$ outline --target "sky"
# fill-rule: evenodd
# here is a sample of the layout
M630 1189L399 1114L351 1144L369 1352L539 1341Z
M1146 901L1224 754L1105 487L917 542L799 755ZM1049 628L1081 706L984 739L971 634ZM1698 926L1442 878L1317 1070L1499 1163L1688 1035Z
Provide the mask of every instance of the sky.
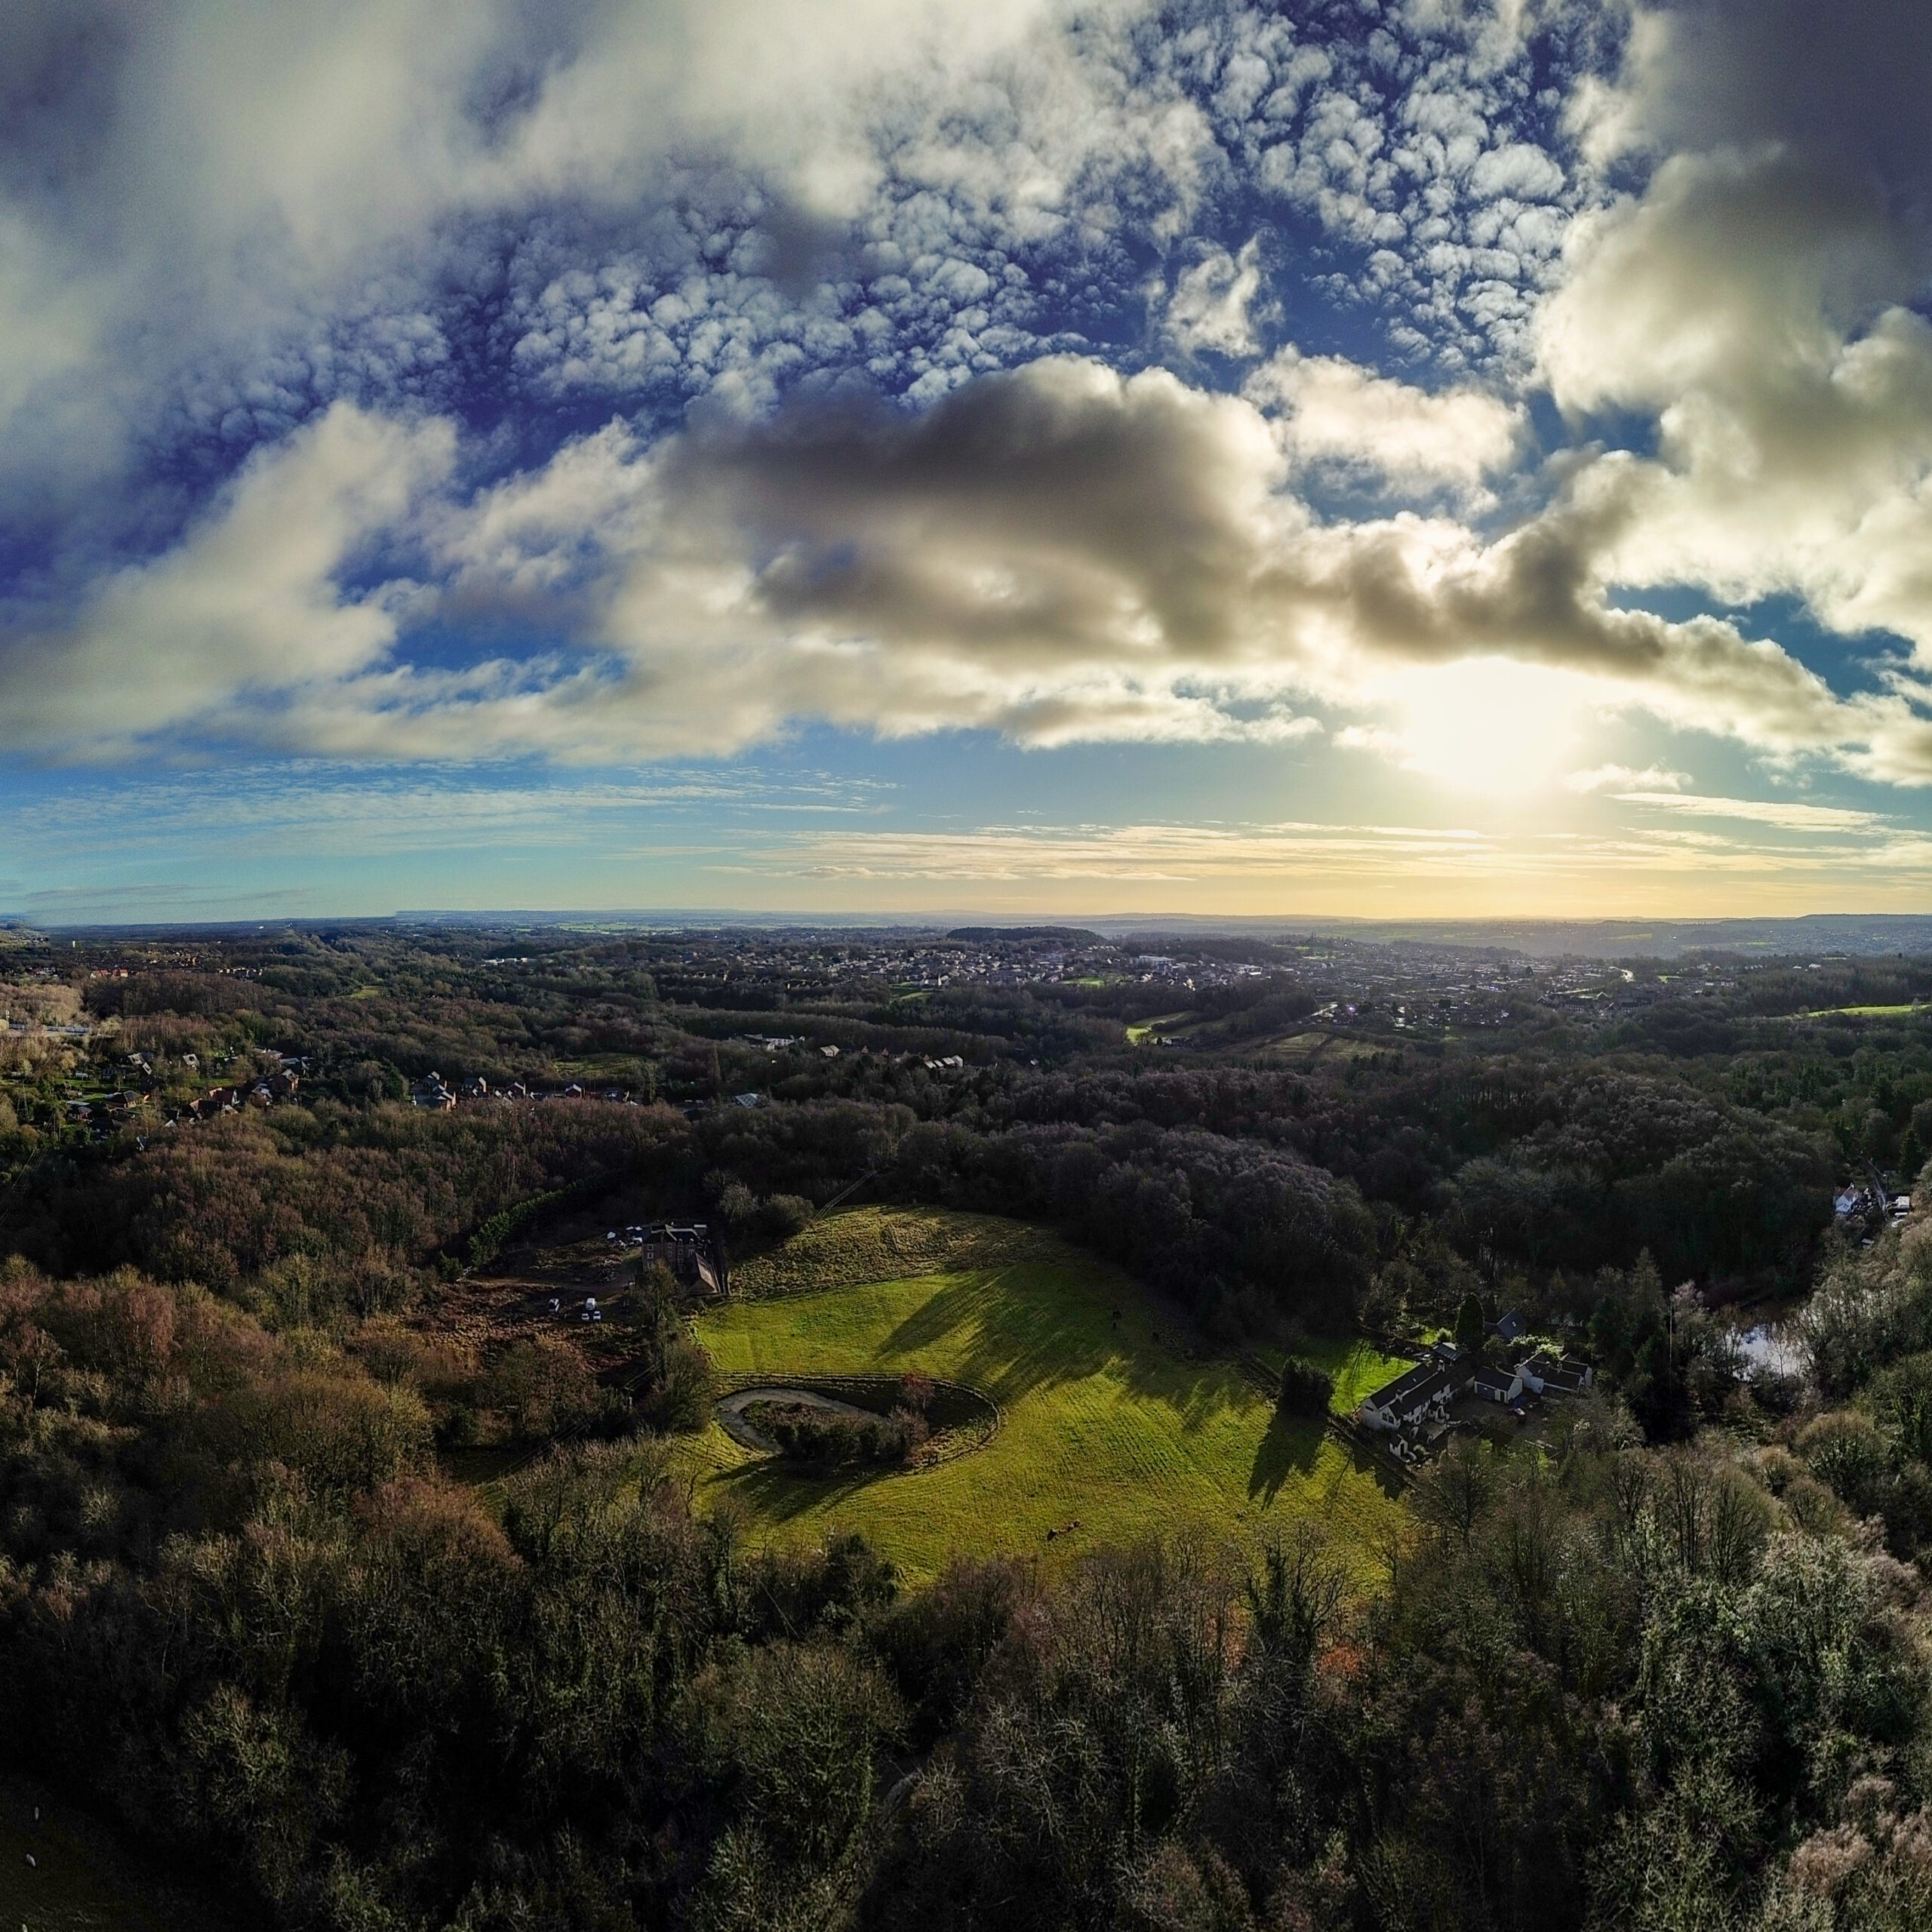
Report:
M1403 916L1697 916L1926 908L1932 881L1932 42L1914 5L1725 0L1649 8L1609 0L1360 0L1275 8L1024 0L14 0L0 17L0 912L42 923L325 917L497 907Z

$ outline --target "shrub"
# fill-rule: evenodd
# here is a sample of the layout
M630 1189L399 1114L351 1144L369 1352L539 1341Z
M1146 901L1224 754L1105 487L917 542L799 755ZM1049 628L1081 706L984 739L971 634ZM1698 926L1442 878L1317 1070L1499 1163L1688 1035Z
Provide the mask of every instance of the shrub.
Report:
M1327 1414L1334 1392L1333 1377L1313 1364L1300 1358L1290 1357L1282 1372L1278 1401L1278 1411L1284 1415L1318 1417Z
M811 1202L796 1194L774 1194L767 1198L758 1209L755 1223L758 1232L775 1240L787 1239L802 1231L812 1219L814 1211Z
M851 1416L804 1404L784 1404L774 1401L750 1404L746 1412L749 1420L772 1438L787 1460L826 1469L861 1464L888 1464L904 1462L910 1448L907 1431L897 1418Z
M296 1475L316 1494L339 1497L374 1489L415 1469L426 1462L432 1432L420 1398L408 1389L318 1367L303 1368L253 1385L235 1395L214 1424L217 1441L230 1453L251 1462L277 1463Z
M902 1405L894 1407L888 1419L891 1426L899 1432L903 1444L902 1460L909 1460L929 1441L931 1431L924 1414Z

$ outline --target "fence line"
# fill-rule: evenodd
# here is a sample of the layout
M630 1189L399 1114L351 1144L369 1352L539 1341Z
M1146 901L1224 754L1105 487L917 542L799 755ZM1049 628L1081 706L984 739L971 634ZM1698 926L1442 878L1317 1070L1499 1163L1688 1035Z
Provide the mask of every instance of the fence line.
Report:
M970 1397L985 1407L989 1418L982 1429L966 1424L944 1429L930 1438L922 1459L916 1463L881 1474L912 1475L955 1460L989 1444L1004 1424L1003 1406L981 1389L941 1378L926 1377L936 1392L947 1391ZM713 1389L719 1396L763 1386L786 1387L835 1394L842 1390L875 1393L897 1388L901 1378L894 1374L786 1374L771 1370L712 1374Z

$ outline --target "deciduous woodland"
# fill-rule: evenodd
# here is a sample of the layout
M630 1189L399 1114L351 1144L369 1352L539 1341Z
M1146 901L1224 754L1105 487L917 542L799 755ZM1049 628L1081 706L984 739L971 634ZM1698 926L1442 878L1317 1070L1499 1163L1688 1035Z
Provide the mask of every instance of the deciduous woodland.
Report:
M438 931L368 927L232 937L125 935L0 952L17 1009L0 1081L0 1752L259 1924L293 1928L1213 1927L1907 1927L1932 1917L1932 1224L1915 1185L1932 1131L1932 971L1913 961L1537 962L1297 940L1112 943L1060 928L1023 937ZM702 1223L746 1294L831 1293L943 1265L908 1247L830 1266L813 1239L851 1201L1007 1217L1006 1241L1072 1243L1148 1297L1110 1315L1183 1368L1401 1347L1508 1314L1595 1364L1595 1383L1525 1432L1465 1429L1401 1484L1373 1537L1306 1519L1146 1524L1137 1542L984 1540L916 1580L857 1533L775 1536L689 1477L719 1386L673 1269L624 1262L629 1226ZM918 1484L917 1458L832 1454L814 1437L786 1482ZM1337 1385L1311 1368L1272 1423L1318 1437ZM595 1322L551 1282L617 1278ZM1782 1346L1753 1358L1738 1332L1775 1316ZM1411 1020L1463 983L1452 1020Z

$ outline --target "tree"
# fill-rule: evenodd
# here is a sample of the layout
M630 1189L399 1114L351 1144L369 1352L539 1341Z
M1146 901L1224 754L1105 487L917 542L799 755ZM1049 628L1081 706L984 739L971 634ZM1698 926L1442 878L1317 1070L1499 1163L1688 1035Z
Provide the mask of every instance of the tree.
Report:
M1313 1364L1299 1358L1290 1357L1282 1372L1278 1399L1278 1411L1285 1416L1318 1417L1327 1414L1334 1391L1333 1377Z
M1257 1641L1266 1655L1285 1662L1297 1675L1306 1675L1326 1633L1337 1623L1348 1594L1348 1574L1324 1548L1307 1524L1298 1525L1286 1542L1273 1539L1265 1546L1262 1573L1247 1577L1245 1592Z
M1487 1324L1480 1297L1472 1291L1464 1297L1457 1317L1454 1334L1457 1346L1475 1354L1481 1352L1486 1334Z
M1496 1469L1487 1444L1467 1438L1459 1438L1416 1484L1413 1497L1417 1512L1426 1521L1454 1535L1463 1548L1470 1544L1476 1527L1491 1508L1496 1491Z
M639 1305L635 1320L639 1333L639 1409L647 1420L659 1429L692 1433L704 1426L712 1398L710 1358L688 1331L676 1304L677 1284L667 1266L660 1260L636 1270L636 1292Z

